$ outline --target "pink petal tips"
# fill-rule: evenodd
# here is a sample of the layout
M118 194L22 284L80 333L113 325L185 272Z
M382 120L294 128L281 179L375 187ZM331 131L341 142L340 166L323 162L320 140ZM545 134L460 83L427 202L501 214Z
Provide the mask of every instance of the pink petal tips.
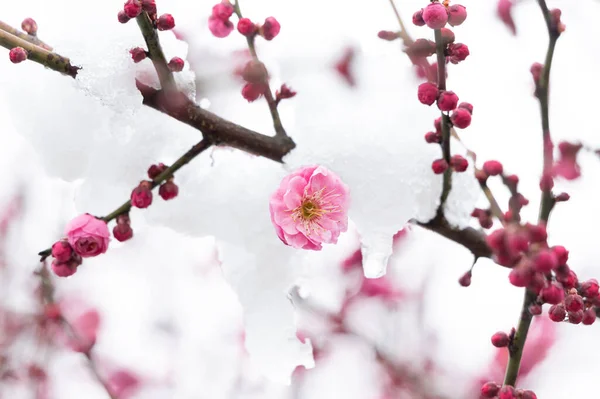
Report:
M335 173L321 166L312 165L302 167L284 178L279 187L271 196L269 205L272 222L279 238L287 245L297 248L312 250L322 250L322 243L337 243L340 232L346 232L348 223L349 189Z

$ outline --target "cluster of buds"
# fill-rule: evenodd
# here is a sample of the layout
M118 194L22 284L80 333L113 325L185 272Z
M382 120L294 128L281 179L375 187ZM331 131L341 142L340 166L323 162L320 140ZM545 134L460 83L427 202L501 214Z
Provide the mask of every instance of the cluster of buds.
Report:
M157 18L157 9L155 0L127 0L124 4L123 9L118 14L118 19L120 23L126 23L130 20L139 16L142 12L146 12L155 25L158 30L164 31L173 29L175 25L174 17L170 14L164 14Z
M213 6L212 12L208 22L209 29L214 36L220 38L227 37L234 30L234 25L230 19L235 11L234 7L229 0L224 0ZM281 26L279 22L273 17L267 17L262 25L253 22L247 18L239 18L237 25L237 29L240 34L252 38L257 34L269 41L275 38L279 34Z
M510 267L509 280L512 285L519 287L525 287L537 295L536 301L530 306L529 310L532 315L538 315L542 313L541 305L550 303L549 315L551 320L560 322L566 319L573 324L593 324L596 319L596 310L600 303L598 282L593 279L584 282L580 284L576 273L570 269L567 263L569 251L560 245L549 247L547 243L547 233L544 225L535 225L527 224L523 226L514 223L493 232L487 238L487 243L494 253L494 259L498 264Z
M246 83L242 89L242 95L248 102L252 102L261 97L268 88L267 86L267 82L269 78L267 69L263 63L257 60L248 61L243 69L241 76Z
M418 91L418 99L421 103L429 106L436 102L438 107L443 112L453 111L450 120L453 126L463 129L469 126L471 122L473 109L472 105L468 103L458 103L459 99L453 91L439 90L437 84L430 82L419 84Z
M533 391L529 390L517 389L510 385L505 385L503 386L494 382L486 382L481 388L481 397L484 398L512 399L537 399L536 395Z
M94 257L106 252L109 242L109 232L106 222L89 214L84 214L75 218L68 223L65 230L66 238L54 243L51 249L51 253L54 258L51 267L54 273L60 277L67 277L73 275L82 262L82 258Z
M131 202L132 206L142 209L149 207L152 204L153 196L152 192L153 184L152 180L157 177L162 173L167 170L168 167L162 163L151 165L147 172L148 176L151 180L144 180L131 192ZM178 195L178 186L174 183L174 179L172 176L159 186L159 195L165 200L170 200L174 198Z

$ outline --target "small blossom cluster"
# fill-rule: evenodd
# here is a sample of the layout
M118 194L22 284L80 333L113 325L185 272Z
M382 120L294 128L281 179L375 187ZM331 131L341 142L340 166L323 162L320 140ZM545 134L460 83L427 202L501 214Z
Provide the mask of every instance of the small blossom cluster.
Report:
M51 267L54 273L60 277L67 277L73 275L82 262L82 258L94 257L101 254L105 253L108 248L110 236L106 222L89 214L84 214L75 218L68 223L65 230L66 238L54 243L51 249L51 253L54 258Z
M533 316L541 314L543 304L550 304L549 315L550 319L557 322L567 320L573 324L593 324L596 319L596 310L600 303L598 281L591 279L580 284L577 275L567 264L569 252L565 247L558 245L549 247L547 243L547 233L544 225L523 225L511 224L506 227L492 232L487 238L487 243L494 253L494 259L497 263L511 268L509 275L509 280L512 285L519 287L526 287L537 295L536 301L528 309Z
M529 390L517 389L510 385L505 385L503 386L494 382L486 382L481 388L481 397L484 398L512 399L537 399L536 395L533 391Z
M246 83L242 89L242 96L249 102L257 101L268 89L267 83L269 79L268 71L263 63L257 60L252 60L247 62L244 68L243 68L241 76Z
M213 6L212 12L208 22L209 29L214 36L218 38L225 38L233 31L234 25L230 19L235 11L234 7L228 0L224 0ZM267 17L263 24L257 24L246 18L239 18L237 26L238 32L244 36L252 38L257 34L269 41L275 38L279 34L281 26L279 22L273 17Z
M438 107L443 112L453 111L450 117L450 121L454 127L462 129L467 128L471 123L473 108L471 104L467 103L458 104L459 98L453 91L439 90L437 84L430 82L419 84L418 91L418 99L421 103L429 106L436 102Z
M466 171L469 164L468 160L461 155L455 154L450 158L450 162L448 162L443 158L437 159L433 161L431 166L434 173L437 174L441 174L450 168L458 173ZM438 117L434 122L435 131L431 131L425 134L424 138L427 143L441 145L443 140L442 137L442 117ZM465 112L469 114L469 122L470 120L470 116L473 110L472 104L467 103L460 103L456 109L456 111ZM450 92L446 92L450 98L442 101L454 101L454 93ZM458 101L457 96L455 101Z
M153 180L169 168L163 163L151 165L147 172L147 174L150 180L144 180L140 182L138 186L133 189L130 197L132 206L137 208L144 209L150 206L153 200L153 195L152 191L153 187ZM159 195L165 200L170 200L174 198L178 195L178 187L174 182L174 177L169 177L165 182L160 185L159 190Z
M137 17L144 12L148 14L148 15L155 25L156 29L161 31L170 30L175 27L175 22L174 17L170 14L164 14L159 17L157 15L156 0L127 0L124 4L123 9L118 14L118 21L123 24L128 22L132 19Z

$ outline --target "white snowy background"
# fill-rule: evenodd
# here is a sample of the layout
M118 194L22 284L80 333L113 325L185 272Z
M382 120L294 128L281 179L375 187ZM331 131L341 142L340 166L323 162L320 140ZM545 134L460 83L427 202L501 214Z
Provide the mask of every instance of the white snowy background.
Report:
M340 309L342 293L339 263L362 244L369 276L380 275L392 248L392 235L410 219L428 220L435 213L442 180L431 173L430 163L440 152L422 139L439 113L416 100L417 78L399 44L378 40L377 31L398 27L388 1L240 0L244 15L258 22L273 14L282 24L281 34L271 42L260 42L257 50L271 72L274 88L285 82L299 93L280 107L284 125L297 144L284 166L237 151L220 148L200 156L175 176L181 194L170 203L156 199L150 209L131 211L134 239L123 244L113 240L108 254L87 261L72 278L55 280L60 297L80 300L100 311L102 322L95 352L110 362L138 373L146 382L136 398L289 398L290 375L297 365L313 366L311 348L296 338L294 311L287 294L294 283L332 312ZM0 59L0 125L1 205L22 190L26 198L25 217L11 233L7 263L15 271L10 284L1 285L3 307L25 310L30 307L31 272L37 267L37 253L60 237L65 222L80 213L107 214L126 199L152 162L170 163L200 138L198 131L143 106L133 78L141 69L152 71L149 60L134 66L127 49L144 44L136 23L120 24L115 19L123 1L32 0L0 4L0 19L17 27L25 16L37 19L40 37L82 69L76 82L31 62L11 65L6 51ZM417 228L390 263L394 281L408 293L426 293L421 307L385 312L373 306L357 310L357 329L418 365L428 356L445 372L429 383L447 398L462 398L496 353L488 338L498 330L508 330L518 321L522 292L508 284L507 271L486 260L477 262L471 288L461 288L456 281L473 260L465 249ZM472 126L459 133L481 160L498 159L521 179L520 188L532 204L523 211L527 220L536 220L541 159L541 127L529 66L544 59L548 37L543 19L535 0L520 1L514 13L519 36L513 37L495 16L496 1L463 0L469 14L466 23L454 29L458 41L468 44L471 54L464 63L450 66L448 87L475 107ZM241 83L233 77L236 50L243 50L246 42L235 31L227 39L214 38L207 29L207 19L214 1L158 0L159 13L170 12L188 43L177 40L171 31L160 34L168 58L178 55L188 61L178 80L205 108L259 132L271 132L272 123L264 101L249 104L240 96ZM276 237L268 213L268 197L286 173L309 162L322 164L338 173L352 190L351 228L338 245L313 254L285 247ZM590 0L554 1L548 5L561 8L567 29L557 45L551 83L551 126L554 139L580 140L599 149L596 102L600 81L594 78L600 62L594 43L600 31L592 16L600 12L600 3ZM557 341L545 361L520 383L543 399L588 396L596 387L599 326L558 325ZM570 265L583 278L600 277L596 239L599 160L591 155L581 155L582 177L575 182L557 182L557 189L570 192L572 200L557 207L550 222L550 242L570 249ZM371 351L347 341L336 348L328 364L310 378L299 394L301 398L378 398ZM53 398L100 398L106 395L87 373L80 354L52 357ZM466 226L473 206L485 204L470 173L457 176L446 210L450 221ZM348 45L356 48L356 89L348 88L332 67ZM428 1L408 0L397 3L413 37L433 37L432 30L410 25L410 15ZM26 394L0 387L0 397L21 398ZM492 187L504 206L507 196L500 185ZM416 328L417 311L424 328Z

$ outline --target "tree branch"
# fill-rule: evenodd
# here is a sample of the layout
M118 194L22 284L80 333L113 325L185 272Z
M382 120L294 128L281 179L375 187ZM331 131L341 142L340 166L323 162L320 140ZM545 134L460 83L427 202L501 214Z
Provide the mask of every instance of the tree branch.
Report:
M549 173L552 167L553 161L553 151L549 125L549 79L552 60L556 43L560 33L557 26L553 23L551 14L546 4L545 0L537 0L544 17L548 31L549 37L549 42L545 62L542 73L538 82L536 82L536 96L540 102L543 138L543 152L544 156L543 169L544 174ZM509 349L509 360L507 366L504 384L515 386L517 379L526 338L531 322L532 317L528 309L532 302L535 301L536 295L526 289L525 296L522 307L520 319L514 339ZM554 199L551 190L543 190L540 205L539 223L547 224L551 212L554 205Z
M136 19L137 22L148 48L149 57L151 60L157 72L162 89L170 91L177 89L173 75L168 66L167 61L161 46L157 31L152 21L147 12L142 12Z
M48 68L69 76L75 78L79 69L79 67L72 66L69 59L59 55L12 34L0 28L0 46L10 49L17 47L21 47L27 51L29 59L42 65Z
M35 45L43 48L49 51L53 51L52 47L42 41L36 36L30 35L12 27L4 22L0 21L0 30L3 30L19 38Z
M210 147L212 144L209 140L203 139L192 147L192 148L185 153L168 168L152 180L151 188L153 189L171 177L182 167L188 163L201 153ZM130 200L128 200L109 214L101 218L104 221L108 223L120 215L129 212L132 206ZM38 253L41 257L41 261L44 261L52 252L51 247Z
M264 81L265 87L264 96L267 102L273 122L276 135L276 137L288 137L286 132L282 124L280 116L277 107L277 103L273 97L268 78ZM260 62L255 47L255 42L256 34L246 37L248 46L250 53L254 60ZM241 19L242 15L238 0L235 0L234 9L237 16Z

